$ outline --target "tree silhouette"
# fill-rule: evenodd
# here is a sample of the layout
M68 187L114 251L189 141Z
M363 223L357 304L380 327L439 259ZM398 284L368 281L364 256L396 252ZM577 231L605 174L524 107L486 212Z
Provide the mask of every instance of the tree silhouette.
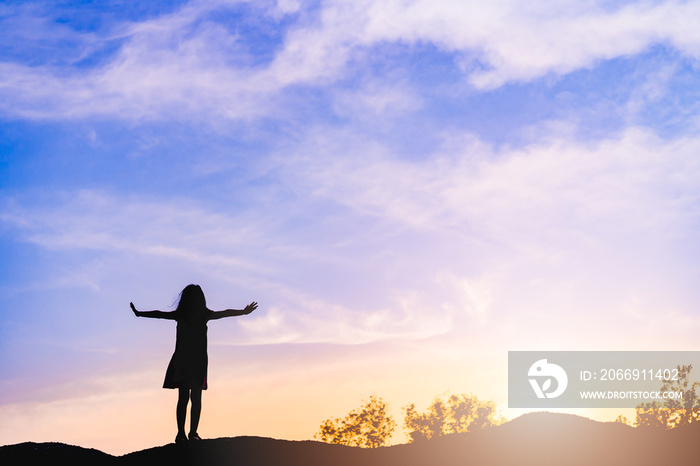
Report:
M332 418L325 421L321 424L320 429L313 437L324 442L366 448L376 448L386 444L395 429L396 423L391 416L387 414L387 404L380 398L371 395L369 400L358 410L353 410L344 419Z
M687 425L700 419L700 403L696 391L700 384L698 381L691 383L689 376L692 369L692 365L686 366L677 366L678 372L678 378L675 380L665 380L660 392L682 392L682 399L668 398L665 401L665 406L671 413L669 421L668 421L671 428L676 426Z
M661 403L655 402L643 403L634 408L636 411L635 426L642 428L657 428L666 429L670 427L669 425L670 411Z
M699 382L690 383L690 373L693 365L682 366L677 366L678 376L676 380L665 380L659 392L682 392L682 398L666 398L663 403L655 402L639 404L636 408L635 426L640 427L647 427L668 429L692 423L700 420L700 401L697 394L697 390L700 386Z
M497 414L495 404L491 401L482 402L475 395L469 394L453 395L444 400L440 397L436 397L425 413L419 413L413 404L404 407L404 425L409 434L411 442L432 438L454 433L469 432L495 426L503 422L503 418Z

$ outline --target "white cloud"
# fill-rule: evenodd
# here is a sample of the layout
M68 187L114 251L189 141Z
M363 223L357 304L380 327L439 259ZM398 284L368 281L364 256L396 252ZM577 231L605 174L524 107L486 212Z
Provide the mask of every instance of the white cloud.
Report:
M391 218L416 228L435 229L449 228L475 230L489 237L502 239L514 244L538 240L547 235L549 240L563 239L578 230L604 234L625 233L641 228L670 234L688 220L684 208L698 200L696 187L700 173L695 155L700 141L691 138L665 142L643 129L630 129L613 138L590 145L554 138L519 149L496 149L473 139L462 139L462 149L451 148L419 161L402 160L377 143L363 141L361 136L338 132L326 137L312 136L302 156L290 158L289 164L298 164L297 172L318 195L328 196L365 214Z
M285 15L297 13L301 9L302 5L301 0L278 0L273 11L276 17L280 17Z
M497 333L515 322L595 315L647 324L636 317L671 308L680 316L692 314L696 293L688 280L694 273L700 178L700 139L662 140L646 130L630 129L598 143L584 144L554 135L520 149L494 147L468 136L445 133L445 146L432 154L409 160L363 134L315 128L293 148L288 145L265 163L277 164L275 186L283 186L295 196L259 199L242 211L215 209L191 200L123 198L87 190L54 197L49 204L25 207L21 199L6 204L1 220L17 229L21 237L53 251L97 251L104 255L132 258L130 263L176 277L202 274L214 282L213 294L230 283L245 287L253 300L266 301L266 309L252 318L245 338L234 337L236 342L362 342L397 338L419 338L444 334L466 326L465 335L488 329ZM103 275L89 285L100 290L108 277ZM99 273L109 275L109 268L101 268Z
M31 66L10 62L0 63L0 105L6 113L26 118L81 118L91 116L114 116L128 120L198 118L206 121L252 119L286 112L281 95L299 85L318 86L322 88L345 78L354 67L363 63L384 44L432 44L456 57L466 78L478 89L492 89L511 82L531 81L551 74L559 75L594 66L602 60L639 54L656 44L673 47L695 60L700 54L700 32L692 20L700 15L700 5L692 2L637 3L611 9L598 2L531 2L509 1L489 2L366 0L361 2L336 0L322 3L319 9L303 9L296 1L259 6L273 18L294 16L279 45L269 44L271 60L261 61L249 48L250 40L216 18L218 11L232 7L226 3L192 3L173 13L139 23L114 26L104 37L74 33L74 55L86 56L108 43L122 42L116 54L92 68L48 64ZM373 95L376 102L397 102L387 86L377 86L386 96Z
M273 67L281 67L290 81L313 80L341 74L346 63L353 56L353 50L389 42L414 44L431 43L447 51L461 54L465 72L473 85L481 89L495 88L514 81L530 81L549 74L562 75L578 69L593 67L599 61L641 53L654 44L669 45L694 58L700 57L700 34L690 18L698 17L700 6L694 3L665 2L658 4L644 2L626 5L616 9L605 8L605 2L579 2L553 1L536 3L506 0L493 2L465 2L450 0L367 0L362 2L339 0L325 3L318 23L292 31L288 36L285 48L277 57Z
M355 117L363 122L371 121L376 124L389 116L395 117L407 114L419 109L422 104L422 100L415 92L402 83L392 83L388 84L373 82L363 86L358 89L338 91L333 102L334 111L341 116Z
M69 252L91 251L111 264L89 277L89 285L98 292L102 283L109 283L127 267L137 272L128 281L148 279L150 289L164 289L160 276L177 277L205 277L212 296L229 296L230 282L265 304L255 314L241 323L244 333L221 341L236 344L302 343L319 342L353 344L395 338L420 338L446 332L449 328L450 316L437 309L425 309L427 294L423 291L402 291L401 283L391 284L386 290L376 284L369 289L358 290L355 274L381 275L383 270L369 270L360 257L344 256L331 245L318 243L290 229L281 237L274 227L276 221L286 225L286 220L269 211L262 216L231 212L217 212L186 199L150 200L135 198L120 198L97 191L82 191L55 197L49 205L27 207L20 201L8 201L0 216L3 223L17 230L20 237L50 251ZM324 285L338 268L338 260L359 271L345 273L346 281L334 295ZM44 279L44 286L74 286L75 278L67 279L66 274L83 276L85 271L74 272L61 268L62 280ZM357 296L358 291L365 299L347 300L348 296ZM122 277L122 287L133 288L137 283L127 285ZM297 205L296 210L304 210L309 206ZM288 207L279 206L279 216ZM336 243L340 238L331 238L329 243ZM153 294L140 291L145 297Z
M33 119L78 118L93 116L114 116L129 120L158 119L176 119L207 114L209 119L223 118L228 119L251 118L270 111L275 102L266 101L266 95L275 90L276 85L249 68L250 58L238 37L222 25L208 18L219 5L205 5L196 3L171 14L141 23L121 25L106 38L94 38L83 47L91 50L97 46L96 42L122 41L121 47L107 62L92 68L57 67L53 65L29 66L12 63L0 63L2 97L0 104L6 112Z
M239 336L230 343L236 345L298 343L360 344L397 339L420 339L442 335L452 330L452 311L431 307L424 293L406 291L390 300L389 307L377 309L370 304L362 308L352 309L336 301L329 301L289 289L280 308L275 306L262 314L241 321L240 325L246 329L245 335ZM366 290L356 290L362 294Z
M451 328L465 327L465 335L474 335L476 327L498 339L509 328L531 328L529 337L568 338L567 330L553 332L553 328L573 325L592 329L603 321L633 329L653 338L643 316L654 315L664 309L686 317L693 315L697 293L687 278L696 274L698 213L700 198L700 139L663 140L644 130L631 129L596 144L584 144L554 137L521 149L497 149L472 139L464 139L461 151L450 141L448 148L422 160L405 160L378 144L365 142L361 135L335 132L330 136L312 135L300 155L288 159L294 175L318 196L326 197L377 223L393 222L393 230L405 232L385 242L386 248L406 258L406 262L388 260L378 267L401 266L399 282L409 289L413 273L426 295L422 303L434 302L457 317ZM677 328L674 322L664 323L670 328ZM511 341L526 337L510 335Z
M214 344L336 343L353 344L400 339L436 338L453 344L536 341L542 345L591 346L590 332L607 338L624 326L630 338L616 337L620 345L664 331L677 332L695 312L698 211L700 176L700 139L663 140L643 130L633 129L592 145L573 142L556 137L519 149L495 148L473 138L446 134L445 148L421 159L406 160L363 135L316 130L281 157L278 183L287 185L298 195L277 205L251 206L244 212L217 210L186 199L121 198L96 191L78 191L32 207L21 199L7 203L0 218L23 238L51 251L97 253L110 264L97 271L82 267L94 290L105 290L104 283L118 282L121 289L150 289L127 299L160 303L192 276L206 277L207 296L231 296L231 285L262 304L260 310L243 321L236 332L211 339ZM662 311L676 316L658 323L653 318ZM675 343L682 345L689 339L680 333Z

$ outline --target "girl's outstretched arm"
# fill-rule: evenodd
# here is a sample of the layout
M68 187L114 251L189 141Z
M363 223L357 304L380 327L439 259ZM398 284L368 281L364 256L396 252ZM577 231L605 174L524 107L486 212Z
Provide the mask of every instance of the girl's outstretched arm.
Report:
M209 320L213 320L222 318L227 317L245 315L249 314L255 310L258 306L257 302L252 302L243 309L241 310L231 309L220 311L212 311L211 315Z
M172 320L176 320L176 315L175 311L170 311L168 312L156 310L150 311L138 311L132 303L130 303L130 307L136 316L154 318L167 319Z

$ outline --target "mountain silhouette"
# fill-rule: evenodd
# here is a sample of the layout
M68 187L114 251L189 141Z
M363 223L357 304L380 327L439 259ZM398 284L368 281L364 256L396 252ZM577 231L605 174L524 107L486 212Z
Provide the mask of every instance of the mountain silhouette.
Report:
M0 447L0 465L51 464L58 461L75 466L89 465L140 466L163 464L170 466L198 465L205 466L234 465L257 466L287 465L292 466L348 466L353 465L372 466L477 465L481 466L604 465L650 465L669 464L679 461L689 464L699 464L697 442L700 437L700 425L691 425L667 431L631 427L620 423L604 423L569 414L545 413L530 413L488 430L446 436L420 442L373 449L363 449L311 441L293 441L256 437L221 438L161 446L116 457L96 450L55 443L29 443Z

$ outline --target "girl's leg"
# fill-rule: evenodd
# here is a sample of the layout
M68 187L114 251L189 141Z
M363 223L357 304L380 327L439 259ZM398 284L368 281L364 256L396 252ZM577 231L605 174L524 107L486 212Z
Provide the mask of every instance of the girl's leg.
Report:
M191 388L191 414L190 419L191 423L190 432L190 438L192 438L193 434L197 435L197 430L199 422L201 411L201 404L202 388Z
M184 437L185 433L185 421L188 401L190 396L190 392L189 388L185 388L181 387L179 390L179 394L177 406L176 411L177 425L178 429L178 438Z

